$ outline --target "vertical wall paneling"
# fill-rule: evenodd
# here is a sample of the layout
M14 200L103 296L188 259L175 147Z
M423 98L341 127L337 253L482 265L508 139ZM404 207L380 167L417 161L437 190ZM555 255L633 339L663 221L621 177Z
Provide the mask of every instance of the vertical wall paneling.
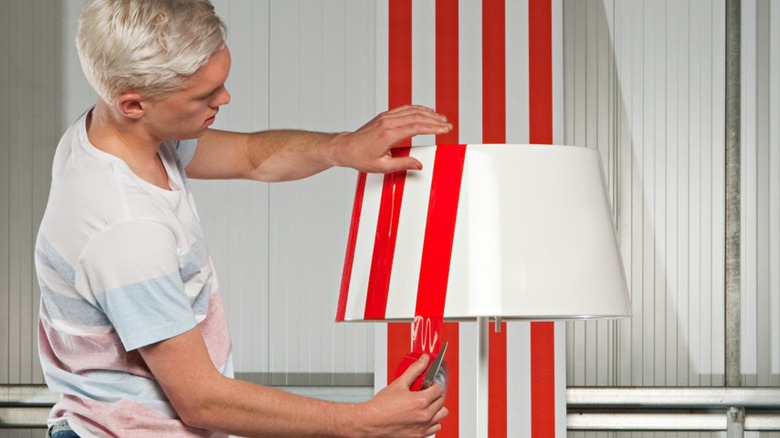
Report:
M16 76L19 86L11 89L9 102L14 111L9 130L12 144L9 161L16 164L9 169L11 204L10 228L14 230L10 235L9 243L10 253L15 255L9 259L9 308L15 310L10 312L8 322L10 327L9 350L9 380L13 383L21 383L25 361L30 359L22 352L21 340L22 332L29 329L23 325L26 296L31 290L26 282L25 273L31 266L24 260L30 256L25 244L29 242L29 233L32 224L29 201L29 182L25 179L32 167L30 151L31 139L31 124L32 100L30 95L32 74L31 56L20 56L24 53L30 53L32 49L32 30L30 24L33 16L32 3L21 2L11 4L11 10L16 9L14 16L19 18L11 22L11 41L12 53L16 55L11 58L11 74Z
M333 169L309 179L287 183L270 184L246 182L192 182L220 281L231 326L237 373L265 383L284 384L336 384L342 375L367 375L370 353L369 343L370 325L334 325L333 318L355 178L354 170ZM292 128L334 132L357 128L373 116L369 103L374 89L370 86L368 5L352 0L324 4L315 1L261 2L232 0L215 2L218 12L228 24L233 64L227 86L233 101L219 114L217 128L240 130L277 129Z
M723 377L723 92L723 61L724 15L723 2L690 2L589 0L564 2L565 143L596 148L601 152L632 299L633 317L627 321L570 323L568 329L568 380L570 385L691 386L721 385Z
M310 345L314 333L333 333L332 324L343 259L355 174L341 169L334 169L306 180L272 186L270 208L273 213L270 219L271 294L271 372L310 372L309 364L312 360ZM351 27L353 21L365 20L365 15L346 15L345 3L337 2L327 7L316 1L300 2L271 3L271 97L271 128L297 127L316 130L325 130L323 115L329 113L328 122L332 124L336 114L341 119L339 125L327 126L331 130L356 129L360 125L345 127L346 106L340 109L335 101L333 107L326 97L338 96L342 100L353 84L345 82L344 71L354 68L367 72L369 59L357 54L367 55L367 51L350 52L350 65L346 65L347 56L346 29ZM348 359L343 363L348 373L364 373L370 368L369 325L357 325L338 329L352 338L339 353ZM328 350L315 354L327 354L328 362L326 371L330 372L336 359L332 354L330 344L342 344L341 340L327 341ZM350 108L350 121L361 119L361 124L374 115L366 112L367 106L360 105L364 111L359 115ZM283 357L278 348L292 348L283 364L279 359ZM369 89L364 87L362 99L367 101ZM368 39L368 28L365 33L354 38ZM334 7L339 13L323 11ZM366 85L365 81L356 81L355 85ZM343 22L349 16L350 23Z
M11 0L3 0L0 5L3 9L10 12L0 15L0 61L0 188L0 247L0 383L9 383L10 352L9 348L10 338L10 279L9 264L11 251L9 243L10 235L10 217L11 213L10 204L11 195L10 191L11 145L10 128L11 118L10 95L12 86L11 81L11 63L10 24L11 20L10 7Z
M375 84L374 31L375 7L373 3L360 0L346 0L345 5L343 27L344 49L341 55L344 60L344 70L338 70L329 63L330 72L327 76L329 82L343 84L343 107L326 107L327 122L325 130L356 129L375 116ZM333 334L331 358L334 369L347 374L371 373L373 361L373 325L356 326L347 324L332 325L332 320L340 278L333 276L331 280L324 318L332 328ZM333 188L334 206L339 206L338 227L339 233L334 242L334 256L328 256L330 272L341 275L346 239L355 191L356 174L351 171L339 170L334 172L339 185ZM332 93L341 89L326 85L325 89ZM343 383L354 384L360 383L353 380ZM329 121L331 116L341 119ZM333 44L334 50L342 46Z
M770 178L769 185L770 205L769 210L770 218L769 222L770 226L769 231L770 250L769 259L771 324L770 322L771 340L771 374L780 376L780 7L774 5L770 10L769 56L770 64L769 84L770 88L770 105L769 114Z
M749 30L756 28L757 0L742 1L742 27L745 31L741 33L741 51L742 61L741 82L741 108L742 132L740 142L741 147L742 183L741 210L742 238L741 253L742 291L741 366L742 372L751 375L755 373L756 341L756 325L750 322L749 315L754 315L756 311L756 258L755 249L756 235L756 195L757 191L755 178L757 173L756 140L756 111L755 107L757 98L756 79L757 73L756 32ZM744 384L753 384L748 377Z
M742 382L749 386L777 386L780 382L780 351L778 329L780 325L780 285L778 281L780 274L780 188L780 150L777 125L780 120L780 78L777 37L780 26L780 7L775 2L763 0L751 0L742 2L742 125L741 136L742 168L742 240L741 245L742 267Z
M2 101L0 112L0 184L2 191L0 199L0 320L0 383L22 384L39 383L43 380L37 358L36 333L39 294L33 266L33 244L48 194L51 160L61 127L57 120L61 111L60 88L58 73L61 60L57 47L62 25L61 20L62 5L51 5L45 2L5 2L0 5L3 9L0 51L0 94Z
M268 249L268 184L241 181L223 182L192 182L197 189L196 197L218 274L234 344L234 359L237 372L267 369L268 347ZM216 4L218 12L229 27L228 43L232 56L231 72L226 85L231 95L231 103L220 110L217 127L242 131L260 130L268 127L268 63L268 2L262 1L233 0Z

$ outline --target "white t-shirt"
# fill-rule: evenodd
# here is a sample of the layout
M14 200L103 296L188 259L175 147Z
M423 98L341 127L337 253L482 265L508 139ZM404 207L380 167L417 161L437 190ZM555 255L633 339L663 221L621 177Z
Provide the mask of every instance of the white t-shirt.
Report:
M179 335L197 326L202 332L214 365L226 375L232 377L230 341L218 283L184 170L195 151L196 140L164 142L158 151L168 175L171 190L164 190L141 179L119 158L95 148L87 139L86 113L62 136L54 158L51 191L36 243L35 260L41 292L39 332L39 353L45 377L50 389L63 395L51 412L49 425L65 418L80 436L215 436L209 432L184 426L138 352L138 348Z

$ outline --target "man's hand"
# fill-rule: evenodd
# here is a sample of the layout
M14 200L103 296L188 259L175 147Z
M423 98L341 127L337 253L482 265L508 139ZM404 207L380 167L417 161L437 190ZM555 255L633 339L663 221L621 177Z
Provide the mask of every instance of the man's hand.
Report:
M411 157L393 157L390 151L402 141L416 135L433 135L444 134L452 130L452 126L443 115L437 113L426 107L409 105L396 108L380 114L359 129L353 132L342 133L333 140L335 143L333 159L335 165L354 168L360 171L375 173L389 173L402 170L419 170L423 167L419 161Z
M401 376L380 392L371 400L363 404L365 417L363 422L368 428L362 436L375 437L426 437L441 431L441 422L448 414L448 409L444 407L445 389L441 385L436 384L422 391L413 391L409 389L414 382L427 368L429 360L428 355L423 355L420 359L410 366Z
M356 131L336 134L293 130L268 130L249 134L209 129L199 139L195 154L186 169L189 178L212 179L248 179L271 182L296 180L316 174L334 166L341 166L372 173L388 173L402 170L421 169L421 163L412 157L393 157L390 151L402 141L416 135L443 134L452 131L452 124L448 123L446 117L422 106L403 106L380 114Z

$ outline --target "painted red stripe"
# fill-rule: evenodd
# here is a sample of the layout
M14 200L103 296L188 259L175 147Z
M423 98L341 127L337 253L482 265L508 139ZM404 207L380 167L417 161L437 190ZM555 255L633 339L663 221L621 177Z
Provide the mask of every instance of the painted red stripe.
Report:
M552 35L552 9L551 0L529 0L529 74L530 142L538 144L553 144L553 106Z
M410 352L411 346L411 323L403 323L398 322L387 324L387 382L389 383L395 380L397 368L405 356Z
M363 172L360 172L357 181L350 228L349 232L340 292L337 309L336 321L344 321L352 271L360 219L367 175Z
M463 168L466 152L466 145L439 145L436 150L423 245L415 315L441 318L444 314L444 310L454 234Z
M412 103L412 0L391 0L389 4L389 29L388 62L389 69L388 84L389 88L388 100L390 109ZM404 145L411 145L410 141L406 141Z
M553 96L552 47L552 7L551 0L529 0L529 119L530 143L549 144L553 143ZM555 437L555 390L554 323L531 323L531 369L532 437Z
M445 404L449 412L449 416L442 421L442 430L436 434L437 438L457 438L460 436L459 429L459 389L460 385L459 374L459 357L460 353L459 336L459 323L455 322L445 322L443 328L442 337L448 342L448 346L446 354L446 360L448 372L448 378L447 393Z
M482 122L484 143L506 143L506 81L505 0L482 0L482 47L483 101ZM489 351L488 430L488 437L507 437L507 357L506 324L502 324L502 330L498 334L493 328L489 335Z
M500 323L501 331L496 333L495 327L495 323L491 323L491 329L489 335L489 365L488 424L488 437L507 437L507 330L507 323Z
M482 37L483 111L482 115L483 133L483 143L506 143L506 85L505 0L482 0Z
M388 54L388 102L390 108L412 103L412 0L391 0L388 6L388 31L389 35ZM396 368L406 354L411 350L411 325L407 323L387 323L387 382L392 382L395 378ZM407 140L402 145L407 146L411 145L411 141Z
M446 116L453 125L453 130L445 134L437 135L436 144L459 144L459 54L458 17L459 13L458 0L436 0L436 71L435 75L436 83L436 110Z
M459 25L459 0L436 0L436 70L435 74L436 86L436 110L446 116L453 125L453 130L448 133L436 136L436 143L440 145L460 143L459 134ZM440 438L455 438L459 437L459 323L445 323L441 335L443 340L448 342L447 360L449 371L449 381L447 398L445 402L450 414L442 423L442 430L436 435Z
M403 198L406 176L406 170L385 175L379 209L371 266L369 276L364 319L385 319L391 274L395 251L400 213ZM392 149L393 156L408 156L410 147Z
M554 322L536 322L531 324L531 396L532 414L531 435L536 438L555 437L555 375Z

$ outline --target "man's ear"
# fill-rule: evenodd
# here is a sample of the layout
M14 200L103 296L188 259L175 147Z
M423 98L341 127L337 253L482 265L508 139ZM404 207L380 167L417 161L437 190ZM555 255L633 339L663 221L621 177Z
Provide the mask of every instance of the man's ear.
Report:
M138 93L132 92L126 92L121 94L120 95L116 102L117 109L122 115L133 119L137 119L144 115L145 105Z

